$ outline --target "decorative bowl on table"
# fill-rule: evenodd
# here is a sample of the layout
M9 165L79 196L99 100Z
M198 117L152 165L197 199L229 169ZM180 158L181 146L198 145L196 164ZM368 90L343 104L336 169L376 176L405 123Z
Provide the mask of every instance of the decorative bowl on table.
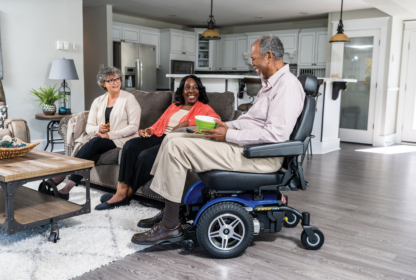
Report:
M23 156L28 152L32 150L35 147L40 144L40 142L32 143L26 143L17 138L11 138L10 136L6 135L0 142L0 160L5 159Z

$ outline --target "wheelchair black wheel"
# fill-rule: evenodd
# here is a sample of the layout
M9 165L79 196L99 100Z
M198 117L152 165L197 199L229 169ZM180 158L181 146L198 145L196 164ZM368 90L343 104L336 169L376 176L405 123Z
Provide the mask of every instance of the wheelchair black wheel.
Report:
M312 229L314 233L317 238L316 242L312 243L309 239L304 229L302 232L301 237L301 241L304 247L309 250L317 250L321 248L324 243L324 236L323 234L318 228L312 227Z
M222 202L213 205L204 211L198 221L196 233L198 243L209 256L216 258L231 258L239 256L240 254L244 252L251 242L254 234L254 230L253 217L239 204L231 202Z
M284 221L283 226L287 228L293 228L297 226L300 220L295 214L289 212L285 212L285 218L287 218L288 219Z

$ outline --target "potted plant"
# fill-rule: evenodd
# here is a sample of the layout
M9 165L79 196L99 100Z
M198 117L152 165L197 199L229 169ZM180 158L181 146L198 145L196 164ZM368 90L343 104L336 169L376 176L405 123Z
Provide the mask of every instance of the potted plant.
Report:
M39 106L43 105L42 108L44 114L47 115L51 115L55 114L56 110L55 102L59 100L60 99L64 99L66 100L65 94L61 93L57 94L57 93L59 89L55 89L56 85L53 86L55 87L50 86L46 86L45 88L40 87L38 91L37 91L33 89L30 93L31 95L36 97L40 99L39 100L35 100L41 102Z

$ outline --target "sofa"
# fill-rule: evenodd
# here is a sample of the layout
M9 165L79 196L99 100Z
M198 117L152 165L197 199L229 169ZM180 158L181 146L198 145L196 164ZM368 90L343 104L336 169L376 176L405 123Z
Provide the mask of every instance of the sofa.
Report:
M4 121L4 128L0 130L0 140L6 135L8 135L12 137L15 137L27 143L30 143L30 132L27 123L24 119L18 118L6 118ZM0 106L7 105L5 96L1 80L0 81ZM10 112L10 108L7 109L9 109L8 113Z
M144 129L154 124L163 113L174 101L174 92L170 91L148 92L132 89L129 92L133 94L139 103L142 109L140 125L139 129ZM116 148L101 155L95 167L91 170L90 177L90 182L98 185L115 189L117 185L119 167L119 163L121 158L121 148ZM209 100L209 104L217 113L223 121L229 121L237 119L243 112L234 110L234 104L235 100L234 93L230 92L214 93L207 93ZM59 132L64 140L65 155L71 155L74 147L68 146L66 139L68 122L72 116L67 116L60 121L59 128ZM136 195L143 196L162 201L162 197L150 190L151 179L143 186L138 189ZM190 186L191 186L200 179L196 173L188 172L184 190L186 192ZM186 132L185 128L180 128L171 133ZM88 114L88 111L80 113L83 114Z

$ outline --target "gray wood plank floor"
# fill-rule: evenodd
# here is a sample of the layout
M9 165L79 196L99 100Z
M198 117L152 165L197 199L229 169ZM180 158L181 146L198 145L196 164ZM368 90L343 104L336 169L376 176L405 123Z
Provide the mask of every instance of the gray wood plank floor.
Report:
M286 193L289 197L289 205L301 211L311 212L311 225L320 228L325 235L325 245L318 251L309 251L304 249L300 241L302 229L300 225L293 229L283 228L281 232L273 234L262 234L255 236L252 243L243 255L235 259L219 260L208 258L200 247L187 252L182 245L162 246L155 246L128 256L124 259L87 273L76 279L235 279L372 279L376 278L401 279L416 279L416 171L416 153L389 155L355 152L356 149L372 147L360 145L342 143L342 150L323 155L314 155L311 160L304 163L305 178L310 182L307 191Z

